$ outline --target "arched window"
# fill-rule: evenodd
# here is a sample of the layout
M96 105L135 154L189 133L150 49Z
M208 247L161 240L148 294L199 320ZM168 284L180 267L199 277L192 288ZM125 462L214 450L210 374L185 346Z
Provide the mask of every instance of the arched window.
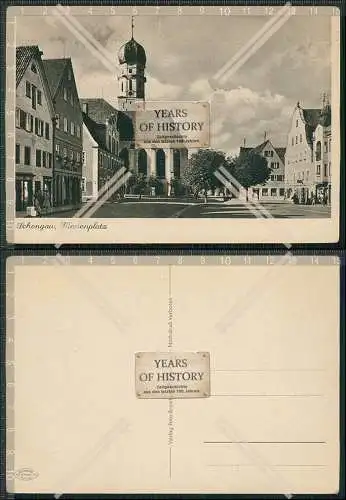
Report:
M181 166L180 155L180 151L179 149L175 149L173 152L173 175L175 179L180 179L181 173Z
M166 160L165 153L162 149L158 149L156 152L156 174L158 178L165 178L166 176Z
M321 159L321 141L318 141L316 144L316 161L322 160Z
M120 158L124 163L125 168L128 168L129 166L129 155L128 150L127 148L123 148L119 155Z
M138 152L137 162L138 174L142 175L147 176L147 154L145 150L144 149L140 149Z

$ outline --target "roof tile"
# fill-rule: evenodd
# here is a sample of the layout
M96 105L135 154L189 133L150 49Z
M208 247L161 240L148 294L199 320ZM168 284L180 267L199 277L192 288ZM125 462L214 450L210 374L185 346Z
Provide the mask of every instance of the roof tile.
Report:
M90 133L93 138L102 149L107 149L105 139L105 124L96 123L92 118L85 113L84 112L82 113L83 117L83 121Z
M66 65L70 59L65 57L64 59L43 59L43 63L49 86L52 97L54 98L60 83Z
M26 70L32 58L36 56L39 57L43 54L42 53L37 45L33 45L31 46L20 46L16 47L16 86L18 86L23 77Z
M108 119L112 116L116 115L120 140L125 141L132 141L134 136L133 125L131 118L125 113L115 108L105 100L102 98L81 98L80 101L83 109L83 104L87 104L88 108L87 114L92 120L98 124L105 124Z

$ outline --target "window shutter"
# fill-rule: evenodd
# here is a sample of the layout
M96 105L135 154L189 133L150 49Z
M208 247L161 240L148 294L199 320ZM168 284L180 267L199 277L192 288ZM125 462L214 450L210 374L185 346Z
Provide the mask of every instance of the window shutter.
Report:
M35 134L38 135L38 120L39 119L35 118Z
M26 123L26 113L24 111L20 110L20 127L24 129L25 129Z

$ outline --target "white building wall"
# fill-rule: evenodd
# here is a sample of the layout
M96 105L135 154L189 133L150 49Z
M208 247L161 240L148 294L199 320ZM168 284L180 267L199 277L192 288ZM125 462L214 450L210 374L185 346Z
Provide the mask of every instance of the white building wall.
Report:
M314 176L314 181L317 197L322 196L322 195L331 183L331 127L323 127L320 123L315 130L313 141ZM330 190L329 195L330 197Z
M285 159L285 178L287 190L293 194L294 191L299 188L313 189L314 181L314 167L312 147L307 140L305 123L301 108L296 107L292 116L291 126L288 135Z
M260 154L266 158L268 166L272 169L271 174L269 179L264 184L255 186L249 188L249 198L252 198L265 201L266 200L283 200L285 197L285 167L284 163L271 143L269 141ZM241 194L244 198L244 193Z
M82 170L83 186L84 192L82 193L83 199L90 198L96 201L98 190L98 146L96 142L92 137L86 125L83 123L83 165Z
M52 155L53 133L51 112L45 91L40 65L34 58L29 64L20 83L19 84L16 91L16 110L19 109L33 116L33 130L29 131L18 127L18 122L16 117L16 142L20 147L20 163L16 165L16 174L34 174L33 181L40 181L43 189L43 178L47 177L51 178L53 169L48 167L38 167L36 164L36 151L41 150ZM31 86L34 85L37 90L41 92L41 104L38 104L36 97L36 109L33 108L31 98L26 96L26 82L29 82ZM40 136L35 133L35 118L41 119L44 123L43 136ZM25 146L30 147L31 152L30 165L24 165L24 150ZM45 132L45 124L49 123L49 139L46 139ZM38 73L34 73L31 68L32 64L35 64ZM42 164L42 153L41 155L41 166ZM51 164L54 162L52 157Z

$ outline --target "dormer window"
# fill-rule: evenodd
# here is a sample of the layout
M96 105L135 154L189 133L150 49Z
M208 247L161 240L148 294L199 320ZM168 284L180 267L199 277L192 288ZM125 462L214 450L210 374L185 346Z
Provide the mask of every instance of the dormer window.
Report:
M33 63L31 66L31 70L33 73L37 73L37 69L35 64Z

